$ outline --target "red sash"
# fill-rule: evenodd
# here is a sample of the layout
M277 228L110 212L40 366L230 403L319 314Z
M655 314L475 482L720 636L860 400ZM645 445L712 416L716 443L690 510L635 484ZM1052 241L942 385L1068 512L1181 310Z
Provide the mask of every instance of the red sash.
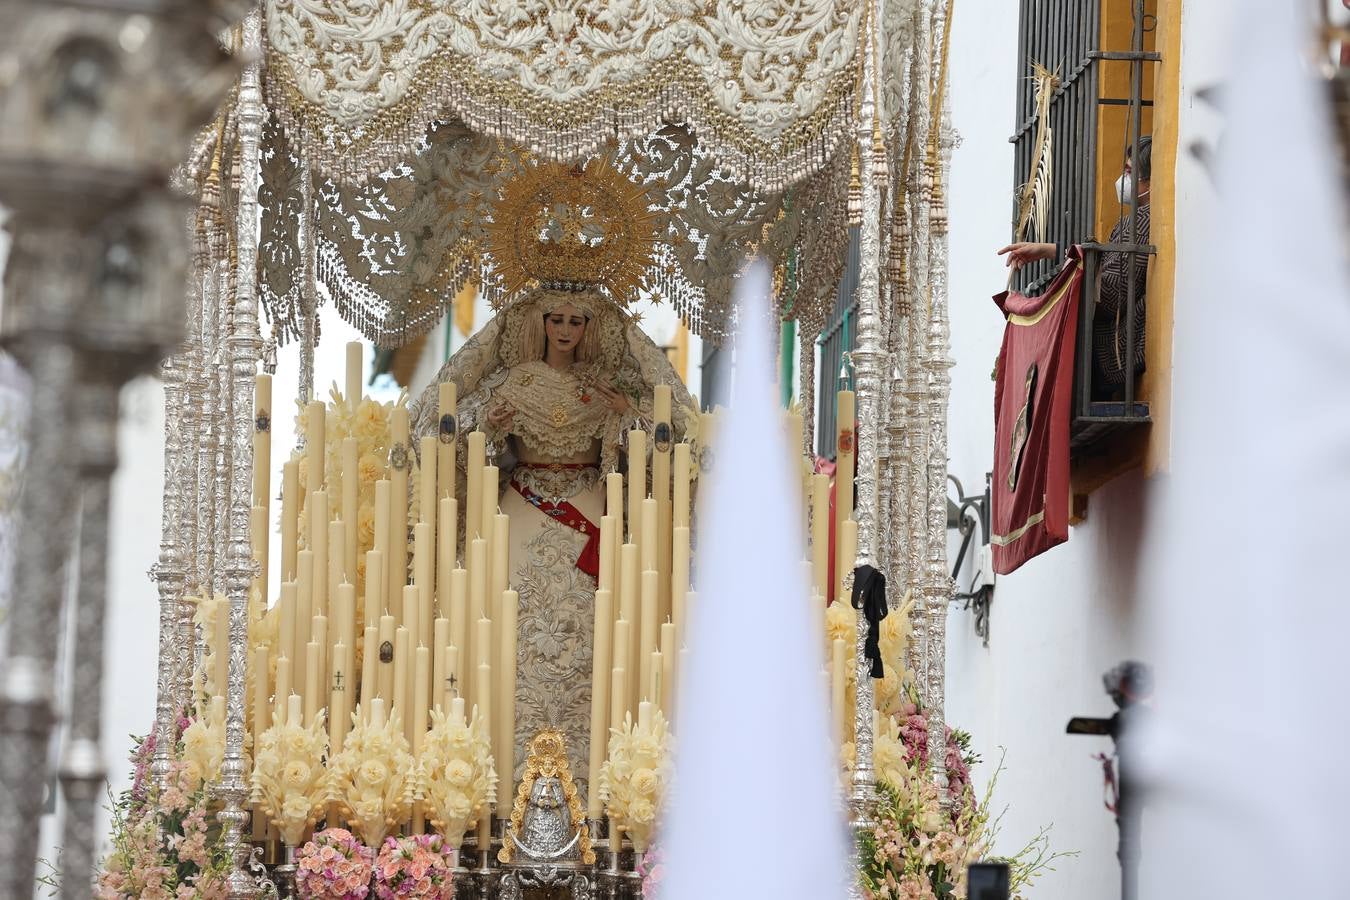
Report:
M588 540L576 562L576 568L594 578L598 578L600 558L599 549L600 529L587 519L585 515L573 505L565 500L557 503L548 501L531 489L522 485L513 477L509 484L528 502L546 515L586 536Z

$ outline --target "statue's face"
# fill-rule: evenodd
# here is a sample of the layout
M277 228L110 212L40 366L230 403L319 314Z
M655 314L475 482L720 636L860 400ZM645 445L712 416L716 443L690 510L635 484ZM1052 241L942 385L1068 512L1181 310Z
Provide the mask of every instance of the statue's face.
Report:
M549 347L559 352L566 353L573 353L583 338L587 321L582 311L571 305L564 305L545 315L545 331Z

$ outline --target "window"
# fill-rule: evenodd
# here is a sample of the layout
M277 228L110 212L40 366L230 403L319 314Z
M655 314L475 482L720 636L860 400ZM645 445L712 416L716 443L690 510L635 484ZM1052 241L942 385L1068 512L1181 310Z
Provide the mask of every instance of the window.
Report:
M1113 354L1128 361L1143 351L1145 338L1135 303L1146 303L1141 276L1155 250L1134 228L1138 226L1132 196L1118 202L1115 186L1126 156L1152 129L1153 63L1161 57L1152 50L1156 0L1020 0L1017 130L1010 140L1015 144L1014 198L1020 195L1036 155L1041 122L1037 112L1037 84L1030 76L1033 62L1046 68L1059 79L1049 102L1051 180L1043 232L1024 239L1084 247L1085 273L1075 364L1075 388L1070 442L1075 460L1108 452L1121 433L1150 423L1149 403L1138 397L1133 365L1122 364L1126 373L1114 389L1093 359L1104 341L1114 340ZM1109 325L1095 317L1103 298L1100 275L1104 267L1124 273L1127 283L1112 290L1122 306ZM1050 281L1059 261L1045 261L1022 269L1015 285L1021 293L1035 294Z

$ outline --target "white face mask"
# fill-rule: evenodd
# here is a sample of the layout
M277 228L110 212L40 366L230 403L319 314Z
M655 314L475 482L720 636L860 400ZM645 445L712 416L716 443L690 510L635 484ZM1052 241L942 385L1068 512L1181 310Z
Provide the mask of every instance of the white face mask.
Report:
M1118 200L1121 204L1128 204L1132 201L1134 188L1133 178L1131 173L1123 173L1115 183L1115 187ZM1148 191L1141 191L1139 196L1141 200L1147 196Z

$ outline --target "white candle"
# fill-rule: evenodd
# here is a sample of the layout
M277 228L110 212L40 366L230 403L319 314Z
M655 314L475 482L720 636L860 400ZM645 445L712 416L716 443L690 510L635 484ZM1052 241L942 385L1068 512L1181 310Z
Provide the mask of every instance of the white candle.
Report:
M370 700L375 698L378 693L378 679L377 672L379 648L379 627L373 624L365 627L363 635L363 653L359 700L362 707L368 714Z
M652 476L651 497L657 506L652 537L656 542L654 568L663 575L658 584L658 610L663 619L670 614L671 531L672 524L671 467L674 433L671 413L672 401L670 385L658 384L654 388L653 420L658 431L666 430L665 441L658 441L654 433L652 444Z
M611 703L610 716L612 727L621 730L628 710L627 705L627 687L629 679L624 668L620 666L615 668L611 672L611 686L610 697Z
M276 662L276 684L273 697L272 709L275 716L285 716L292 691L292 662L287 656L280 656Z
M601 590L613 590L616 575L615 558L617 546L613 541L616 520L613 515L606 514L601 517L600 526L600 558L597 588Z
M315 695L315 701L321 707L325 707L328 701L329 668L328 651L328 617L317 615L313 617L310 641L318 646L318 682L309 682L307 672L307 684Z
M382 583L379 588L379 593L385 604L383 611L389 611L398 605L397 598L402 595L390 592L391 577L385 569L393 564L390 554L391 483L387 480L381 479L376 482L374 510L374 550L380 553L382 565L381 573ZM368 570L367 575L368 590L372 575Z
M491 736L493 722L491 700L493 685L490 664L481 661L477 666L476 677L477 693L476 698L479 714L485 726L486 733ZM498 798L499 804L509 796L509 788L505 790L498 789ZM503 784L510 780L510 776L503 773L498 773Z
M487 558L490 563L493 559L493 542L498 500L498 467L491 465L483 466L481 481L479 532L482 539L487 542ZM488 580L489 593L493 579L489 573Z
M344 397L350 410L354 411L356 407L361 401L363 392L363 344L357 340L346 344L345 390Z
M328 608L329 566L328 498L326 492L321 491L310 496L310 516L309 520L310 534L309 548L313 554L312 565L312 595L313 613L326 613Z
M641 701L638 705L638 724L639 728L646 729L650 727L652 715L652 704L647 701Z
M313 724L318 713L320 697L324 694L320 671L320 645L312 641L307 644L305 657L306 687L303 696L303 724L307 727Z
M343 521L330 521L328 528L328 592L330 617L335 617L333 611L337 602L337 594L339 586L346 582L344 557L346 540L346 527Z
M287 699L287 723L291 725L304 725L303 698L294 694L290 694Z
M369 719L373 727L377 729L382 728L385 723L385 701L380 698L376 698L371 701Z
M500 672L497 709L498 731L498 748L499 777L507 787L505 795L510 796L515 766L514 739L516 682L517 678L517 626L519 603L519 594L514 590L505 590L501 596L500 649L498 668Z
M384 584L383 569L383 554L375 549L366 553L366 567L365 598L363 624L367 626L377 626L380 618L385 612L383 593Z
M433 581L434 551L434 535L433 526L427 522L419 522L414 527L414 588L417 596L418 622L417 628L413 630L415 641L419 646L430 646L431 642Z
M406 627L401 626L395 631L393 672L394 710L398 715L404 731L404 736L410 740L414 717L410 708L411 700L410 690L412 677L410 633Z
M674 623L669 622L661 624L660 651L662 670L662 689L657 699L667 719L672 719L674 710L673 697L676 673L675 669L676 657L676 635Z
M673 559L670 583L673 603L682 605L684 597L690 586L691 555L690 530L689 526L678 526L673 529ZM678 620L678 616L672 614L672 620Z
M617 664L614 668L630 674L633 670L630 664L635 655L635 650L632 632L632 625L628 620L620 618L614 625L613 659ZM611 727L621 727L623 723L623 713L630 709L631 683L634 679L629 675L621 691L611 698L611 709L615 699L621 700L620 711L617 717L611 715ZM611 694L615 690L611 685Z
M282 518L282 581L288 581L296 579L298 543L298 521L300 493L297 462L293 460L283 464Z
M342 559L344 577L349 583L356 584L358 580L357 569L359 549L358 530L359 500L359 460L357 439L348 437L342 441L342 502L341 517L345 528Z
M651 571L655 572L659 570L659 550L658 505L654 499L648 498L642 501L642 519L641 532L642 538L639 545L641 553L641 567L643 571Z
M447 652L449 648L449 620L443 617L435 619L433 626L432 662L433 666L431 703L433 709L445 710L447 668Z
M309 642L313 613L313 551L305 550L297 554L298 575L297 580L297 600L295 618L295 643L293 649L292 658L297 661L297 667L294 672L296 692L303 694L306 686L304 675L305 645Z
M687 527L690 523L690 501L692 462L690 445L685 442L675 445L673 463L674 467L673 484L672 519L674 527Z
M642 580L639 659L640 666L639 697L643 699L656 699L648 693L652 683L651 670L652 654L656 649L659 638L659 621L657 611L657 605L659 601L658 573L651 570L643 571Z
M823 602L829 595L828 587L830 578L829 563L829 476L824 474L813 474L811 478L811 542L814 589Z
M267 508L270 501L271 445L270 412L272 404L272 375L265 373L260 373L255 376L254 419L255 423L254 446L254 489L252 505ZM265 418L269 421L267 428L259 430L255 426Z
M306 444L307 474L306 495L311 498L314 493L323 490L326 458L326 407L321 401L311 401L307 406L307 417Z
M428 435L420 440L419 493L419 521L434 524L436 520L438 492L437 487L437 465L439 444L436 437Z
M334 754L340 752L349 726L348 707L347 701L351 688L349 682L347 666L347 653L348 645L340 642L334 645L332 653L333 662L332 667L333 672L329 710L330 752Z
M377 656L377 696L392 705L395 697L394 661L393 656L396 651L395 643L397 631L396 620L392 615L382 615L379 621Z
M338 586L336 593L333 628L333 634L336 642L340 641L344 646L351 648L355 647L356 627L355 613L356 593L354 585L343 583Z
M469 433L467 440L467 476L465 536L466 542L481 537L482 481L482 471L486 464L486 436L481 430Z
M456 448L455 433L446 433L438 429L437 478L439 496L443 498L454 498L456 494L455 476ZM443 423L447 415L451 416L453 422L457 414L457 388L454 382L442 382L439 387L439 414ZM454 425L457 433L457 421Z
M598 786L600 773L605 757L609 720L612 659L611 649L612 591L598 589L595 595L594 640L590 734L590 750L588 762L589 784ZM588 795L588 817L593 821L598 820L602 811L598 789L592 788Z
M390 416L391 446L390 487L390 540L387 558L388 598L392 604L401 596L401 590L407 581L408 529L408 481L411 462L411 447L409 437L409 416L406 406L396 404Z
M448 616L449 612L452 573L456 565L457 529L457 501L449 497L443 497L438 501L439 519L437 526L437 568L435 590L436 604L439 615Z
M428 722L428 695L431 670L430 649L426 647L418 647L415 652L415 659L413 677L413 715L411 744L414 758L420 753Z
M466 689L465 682L466 673L461 665L473 659L468 655L468 599L467 594L468 572L462 568L452 569L450 587L450 644L457 649L458 661L462 664L450 666L450 672L455 678L461 692Z
M510 516L498 513L493 516L493 538L490 546L492 563L489 586L489 596L498 597L509 587L509 538Z
M856 521L851 518L842 523L838 537L838 549L837 553L838 563L838 577L836 598L840 602L851 602L849 590L850 584L849 580L856 560L858 534Z
M650 684L647 691L647 695L650 702L659 709L663 695L664 673L664 658L661 650L653 650L649 657Z
M627 456L628 464L628 497L629 541L640 545L645 538L642 534L642 503L647 495L646 450L646 433L638 429L634 429L629 432L629 440Z
M253 506L250 511L250 529L253 557L258 567L258 573L252 581L251 599L256 591L256 600L250 599L250 622L257 621L268 608L269 534L267 519L268 511L267 506Z
M618 527L619 543L623 543L622 537L626 534L624 527L624 479L622 473L613 472L606 475L606 499L605 514L614 517L617 529Z

